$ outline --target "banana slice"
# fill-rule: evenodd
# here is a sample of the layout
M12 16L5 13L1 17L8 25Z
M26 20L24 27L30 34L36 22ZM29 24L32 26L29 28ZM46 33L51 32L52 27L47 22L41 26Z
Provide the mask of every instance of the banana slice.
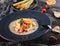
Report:
M17 5L26 3L28 0L24 0L17 3L14 3L13 6L16 6Z

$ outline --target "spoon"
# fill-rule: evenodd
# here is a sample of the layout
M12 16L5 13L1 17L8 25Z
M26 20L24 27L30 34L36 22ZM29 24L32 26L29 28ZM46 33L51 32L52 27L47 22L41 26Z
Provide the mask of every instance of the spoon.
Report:
M53 28L49 25L41 25L45 28L53 30L51 29Z

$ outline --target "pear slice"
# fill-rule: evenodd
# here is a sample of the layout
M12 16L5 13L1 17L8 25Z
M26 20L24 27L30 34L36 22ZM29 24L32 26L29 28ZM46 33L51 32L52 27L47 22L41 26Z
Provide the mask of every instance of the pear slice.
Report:
M52 11L54 12L54 16L57 18L60 18L60 12L56 11Z

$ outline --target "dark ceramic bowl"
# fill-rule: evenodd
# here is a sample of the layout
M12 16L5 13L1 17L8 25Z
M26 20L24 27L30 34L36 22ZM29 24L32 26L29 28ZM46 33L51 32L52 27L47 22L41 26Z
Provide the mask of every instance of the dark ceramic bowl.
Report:
M0 36L5 39L11 41L17 41L15 42L19 41L20 42L32 40L37 38L43 35L49 31L49 30L42 26L43 25L50 25L51 22L48 16L40 12L39 12L32 10L26 10L24 11L18 11L10 14L3 18L0 22ZM26 35L17 35L11 32L10 33L9 24L13 21L21 18L32 18L36 19L39 25L39 28L33 33ZM43 18L44 18L44 19L43 20ZM4 26L3 27L3 25L4 25Z
M27 9L35 9L33 8L37 7L38 1L37 0L33 0L35 1L31 4L30 8ZM13 6L12 5L13 10L18 11L20 10L18 9ZM17 2L13 2L13 4L19 2L23 0L17 0Z

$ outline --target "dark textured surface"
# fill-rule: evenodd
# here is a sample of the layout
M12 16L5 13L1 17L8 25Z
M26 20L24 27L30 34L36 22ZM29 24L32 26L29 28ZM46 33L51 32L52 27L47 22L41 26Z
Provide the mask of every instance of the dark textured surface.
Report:
M9 41L5 40L4 39L0 38L0 46L60 46L60 34L49 31L49 32L40 37L41 37L30 41L26 41L21 43L20 42L9 42ZM6 1L5 3L7 3L7 5L3 4L4 5L4 7L2 6L3 7L3 10L2 9L0 10L0 15L1 17L0 17L0 21L6 15L11 13L14 12L12 7L10 6L12 2L9 2L8 4ZM52 22L52 27L54 27L55 25L60 25L60 19L57 19L53 17L53 14L52 14L51 9L48 10L48 13L45 13L47 16L49 16L50 19L51 19ZM42 0L40 1L40 0L37 0L38 1L38 6L35 8L31 10L35 10L39 12L41 11L41 8L45 7L43 6L45 3L44 3L46 0ZM55 36L58 37L58 41L55 42L54 41L51 41L50 36ZM60 0L56 2L60 2ZM41 3L41 1L44 1ZM56 4L57 5L58 3ZM6 7L5 7L6 6ZM9 7L10 7L10 8Z

